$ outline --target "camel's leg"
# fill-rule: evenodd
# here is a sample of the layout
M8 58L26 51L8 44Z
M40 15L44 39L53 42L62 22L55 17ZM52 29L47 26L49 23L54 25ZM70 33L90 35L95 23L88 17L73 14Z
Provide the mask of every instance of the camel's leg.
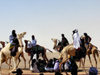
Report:
M97 67L97 60L94 52L93 55L95 61L96 69Z
M2 66L3 60L4 59L6 58L3 57L3 53L1 51L0 54L0 75L2 75L1 64Z
M64 59L64 57L62 61L59 65L59 69L61 73L61 68L62 64L66 62L67 60L67 58Z
M79 63L79 67L81 67L81 63L84 68L85 66L85 58L83 58L82 59L80 59ZM83 59L84 59L84 63L83 60Z
M1 67L2 61L0 58L0 75L2 75Z
M83 67L83 68L86 73L86 75L88 75L87 70L86 72L85 66L83 60L81 60Z
M11 58L9 58L9 70L10 68L11 66L12 68L11 62ZM6 61L6 63L7 63L7 62Z
M6 61L6 63L9 67L9 70L11 66L12 68L11 61L11 57L9 60L9 64L6 59L5 63Z
M11 70L11 72L16 70L17 66L17 58L15 57L13 57L14 68Z
M90 54L88 54L88 56L91 66L93 67L91 60Z
M85 68L85 64L86 56L82 59L84 59L84 66Z
M9 60L9 64L11 64L11 57ZM9 68L10 70L10 65Z
M30 63L33 58L34 54L31 54L29 62L29 69L30 67Z
M29 62L29 69L30 67L30 63L34 56L34 54L31 54Z
M99 61L100 63L100 60L99 55L98 50L96 54Z
M80 59L79 63L79 67L81 67L81 65L82 61Z
M29 69L30 67L31 58L29 61Z
M26 68L26 60L23 53L21 55L22 59L23 57L24 63L24 68Z
M20 61L21 63L20 56L18 59L19 61L16 67L17 68L18 68Z
M47 61L48 63L48 59L45 53L43 56L42 54L43 59Z
M48 63L48 59L46 55L46 49L44 49L44 52L42 54L43 59L47 61Z

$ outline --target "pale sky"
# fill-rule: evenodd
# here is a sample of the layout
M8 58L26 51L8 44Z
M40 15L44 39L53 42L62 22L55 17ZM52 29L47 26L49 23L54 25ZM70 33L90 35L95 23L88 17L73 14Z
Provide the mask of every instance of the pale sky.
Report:
M33 35L34 34L37 40L37 43L43 46L52 50L53 46L53 41L52 43L51 38L56 38L60 40L61 40L61 34L64 33L69 42L72 43L72 32L74 29L78 29L80 37L84 32L86 32L92 37L92 41L90 41L100 49L100 33L99 35L100 29L100 0L0 0L0 40L3 41L8 41L9 39L9 35L10 35L12 30L15 29L17 33L20 33L25 31L27 33L23 39L23 40L26 39L31 40L31 35Z

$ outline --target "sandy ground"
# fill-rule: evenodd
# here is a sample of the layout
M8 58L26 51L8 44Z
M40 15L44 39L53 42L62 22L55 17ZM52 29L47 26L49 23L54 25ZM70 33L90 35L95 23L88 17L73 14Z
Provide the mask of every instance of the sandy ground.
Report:
M19 66L19 68L23 69L23 75L38 75L41 73L33 73L29 70L28 65L29 57L26 53L24 54L27 61L26 60L27 67L28 68L24 69L24 63L22 58L20 57L21 58L21 62ZM2 64L1 75L16 75L14 74L13 74L9 72L11 69L9 71L8 65L7 65L4 63ZM52 58L56 57L57 59L59 57L59 53L57 52L52 53L48 52L47 51L47 56L49 59ZM88 57L86 57L86 62L85 67L87 74L90 67L90 63ZM85 70L84 72L83 68L79 68L78 71L79 69L78 75L86 75ZM54 73L50 72L46 72L42 74L46 75L56 75ZM99 74L97 75L100 75L100 64L99 63L100 63L98 59L98 68L97 66L98 72ZM93 66L95 66L95 63L93 58L92 55L91 55ZM63 72L62 73L63 75L67 75ZM68 73L70 75L71 75L69 71ZM12 60L12 64L13 66L13 62ZM78 61L77 64L79 65Z

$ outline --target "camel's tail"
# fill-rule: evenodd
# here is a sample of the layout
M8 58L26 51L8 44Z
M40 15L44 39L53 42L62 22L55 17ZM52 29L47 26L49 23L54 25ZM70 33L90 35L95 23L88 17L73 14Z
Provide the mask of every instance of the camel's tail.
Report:
M47 47L46 50L47 50L52 53L54 52L49 49Z

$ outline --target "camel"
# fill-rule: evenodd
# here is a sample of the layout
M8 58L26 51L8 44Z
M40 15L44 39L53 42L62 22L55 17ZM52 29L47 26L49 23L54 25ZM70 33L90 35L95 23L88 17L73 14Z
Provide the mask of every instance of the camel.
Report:
M37 54L37 60L39 57L39 53L38 53L34 51L33 52L32 48L27 48L28 46L28 41L30 40L24 40L25 44L25 52L29 54L31 57L29 61L29 68L30 66L30 62L34 55L35 54ZM47 61L48 63L48 57L47 59L46 51L49 50L51 53L52 51L44 47L39 45L36 45L37 47L38 52L39 52L39 47L41 50L40 54L41 52L42 54L43 59ZM32 52L31 53L31 51L32 51Z
M13 58L10 54L10 49L9 51L10 43L8 43L5 47L1 49L0 54L0 69L1 71L1 67L2 63L7 62L8 59L12 57L13 59L14 66L12 70L11 71L11 72L15 70L16 70L17 66L18 68L19 63L17 63L17 61L20 55L23 51L23 46L22 39L26 33L27 32L22 32L24 33L17 34L17 36L19 43L18 52L17 50L16 56L13 56Z
M59 60L62 59L61 64L60 62L59 66L60 72L61 70L61 65L67 61L68 59L68 57L73 56L77 55L76 54L75 51L75 47L74 49L73 44L69 44L68 46L64 47L60 53L59 58ZM52 39L54 38L50 39L54 42L54 47L52 47L56 50L59 50L59 46L57 44L57 39ZM82 60L80 59L82 62L84 70L85 70L84 65ZM83 50L83 49L82 48L82 50Z
M93 67L93 65L92 65L91 57L90 56L92 54L95 61L95 65L97 67L97 59L96 59L96 56L97 56L98 60L100 61L100 58L99 58L99 51L98 48L94 45L92 43L89 43L90 49L86 47L88 49L86 50L86 55L88 55L89 61L90 61L91 66ZM85 37L84 36L81 36L81 39L84 39ZM85 59L86 59L86 57L84 58L84 65L85 65ZM80 66L81 66L81 62L80 62ZM86 46L86 45L85 45ZM91 49L91 50L90 49Z
M4 41L0 41L0 42L2 46L2 48L0 48L0 52L1 50L1 49L5 47L5 42ZM11 66L13 65L9 65L11 64L6 61L6 63L9 67L10 70L10 66Z
M97 69L97 62L96 55L99 61L100 61L99 55L99 51L97 47L90 43L91 49L92 50L88 49L87 50L86 55L88 55L89 60L92 67L93 67L93 66L90 55L92 54L95 61L95 65ZM85 61L86 57L84 59L84 64L85 66ZM80 65L81 67L81 63L80 61Z
M26 60L24 56L23 51L20 56L23 58L24 62L24 68L26 68ZM9 70L11 66L12 68L11 62L11 58L9 58L9 65L6 61L6 63L9 67ZM0 41L0 42L2 46L2 48L1 49L5 47L5 42L4 41ZM21 61L19 56L19 63ZM9 43L8 41L7 44Z

